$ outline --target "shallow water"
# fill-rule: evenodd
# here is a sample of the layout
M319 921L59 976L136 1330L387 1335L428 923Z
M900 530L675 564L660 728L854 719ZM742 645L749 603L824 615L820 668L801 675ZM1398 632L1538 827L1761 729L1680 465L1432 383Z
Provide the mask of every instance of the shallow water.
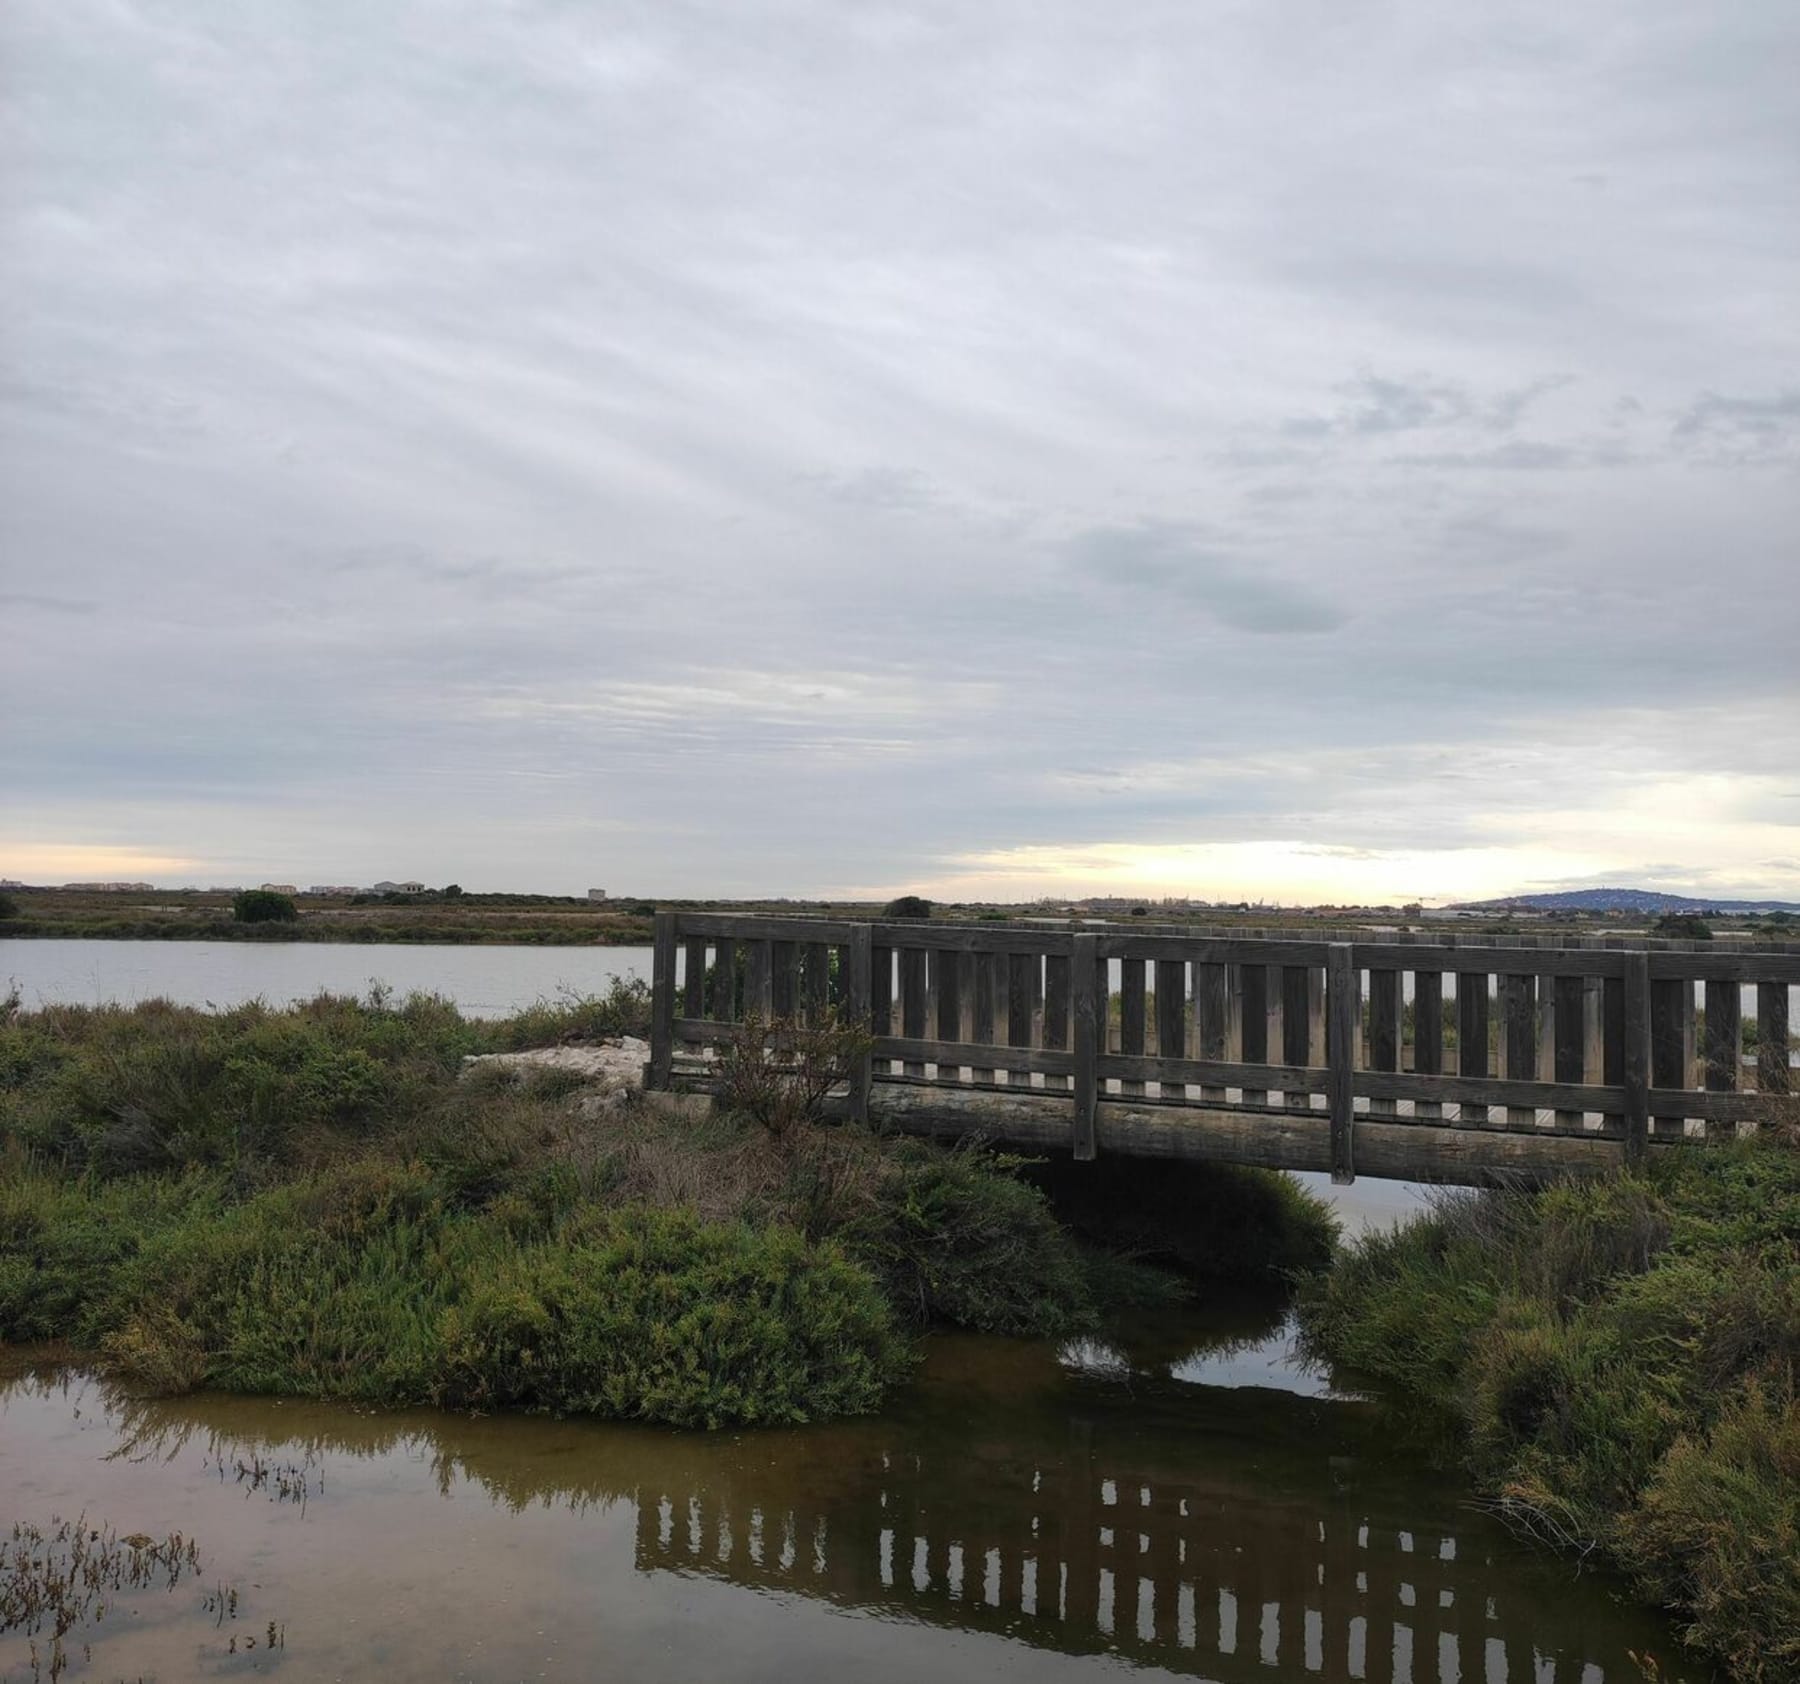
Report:
M70 1677L500 1680L1090 1679L1130 1672L1230 1680L1367 1680L1377 1684L1623 1684L1640 1676L1627 1651L1673 1655L1664 1625L1620 1601L1607 1580L1534 1555L1395 1444L1384 1414L1292 1364L1278 1306L1247 1299L1183 1318L1151 1317L1081 1351L968 1336L933 1337L920 1375L881 1416L801 1430L690 1435L577 1421L397 1413L218 1395L140 1402L76 1369L20 1365L0 1388L0 1527L80 1513L119 1532L188 1533L203 1557L197 1579L120 1599L99 1625L72 1634ZM30 1677L20 1633L0 1634L0 1677ZM237 1616L218 1623L201 1598L220 1586L239 1590Z

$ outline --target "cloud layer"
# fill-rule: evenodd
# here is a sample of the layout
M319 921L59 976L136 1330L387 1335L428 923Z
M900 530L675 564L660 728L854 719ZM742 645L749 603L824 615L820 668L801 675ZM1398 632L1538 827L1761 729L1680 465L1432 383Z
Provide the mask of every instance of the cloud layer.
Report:
M1507 5L1450 24L1440 8L712 5L196 5L127 0L17 0L0 14L0 213L0 608L9 656L0 675L0 875L77 876L85 859L192 862L164 880L427 878L475 885L704 894L1134 886L1193 894L1406 898L1600 879L1800 896L1800 177L1788 83L1800 17L1778 3Z

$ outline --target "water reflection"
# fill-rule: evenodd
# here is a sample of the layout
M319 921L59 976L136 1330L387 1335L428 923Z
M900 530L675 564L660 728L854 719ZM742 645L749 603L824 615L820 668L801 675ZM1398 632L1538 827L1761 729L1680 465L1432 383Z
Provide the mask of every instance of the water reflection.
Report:
M870 1620L839 1631L839 1661L904 1642L919 1668L931 1666L930 1630L981 1633L1070 1657L1109 1655L1140 1666L1228 1681L1277 1677L1393 1684L1604 1684L1638 1677L1627 1650L1669 1651L1661 1626L1613 1600L1603 1582L1529 1556L1488 1518L1389 1454L1383 1418L1370 1406L1272 1391L1196 1388L1173 1377L1197 1348L1164 1325L1117 1345L1129 1383L1069 1370L1050 1348L964 1337L936 1340L922 1379L882 1418L789 1432L697 1437L587 1423L396 1414L221 1396L150 1402L39 1372L13 1387L104 1411L116 1461L230 1482L236 1467L303 1469L304 1526L328 1528L336 1551L358 1549L358 1480L338 1477L347 1462L422 1466L419 1502L483 1492L498 1515L619 1509L630 1559L580 1569L767 1592L791 1611L806 1603L902 1622L913 1636L883 1638ZM704 1621L687 1636L694 1669L731 1673ZM422 1533L438 1524L426 1506L409 1516ZM263 1493L283 1507L278 1477Z

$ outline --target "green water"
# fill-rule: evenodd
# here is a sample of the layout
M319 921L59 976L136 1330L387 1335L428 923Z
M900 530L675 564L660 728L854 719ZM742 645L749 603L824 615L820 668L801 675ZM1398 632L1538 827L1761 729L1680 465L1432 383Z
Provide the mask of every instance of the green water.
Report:
M1367 1680L1377 1684L1626 1684L1641 1677L1629 1651L1652 1652L1679 1679L1667 1627L1621 1600L1609 1580L1533 1554L1398 1443L1389 1411L1334 1392L1289 1360L1277 1305L1241 1301L1144 1321L1077 1350L957 1335L932 1338L918 1379L879 1417L792 1431L689 1435L572 1421L398 1413L219 1395L140 1401L89 1375L16 1353L0 1382L0 1529L84 1512L91 1525L195 1539L202 1570L170 1587L129 1594L68 1638L69 1679L736 1680L1090 1679L1133 1672L1224 1680ZM0 1633L0 1678L32 1677L25 1637ZM235 1619L207 1610L205 1592L236 1589Z

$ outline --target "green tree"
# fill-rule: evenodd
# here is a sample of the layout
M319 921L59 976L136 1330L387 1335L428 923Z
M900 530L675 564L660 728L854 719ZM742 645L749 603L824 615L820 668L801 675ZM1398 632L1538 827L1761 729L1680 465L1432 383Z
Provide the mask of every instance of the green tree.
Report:
M445 886L441 892L444 899L453 900L462 898L465 892L460 884L452 883Z
M278 922L291 922L297 920L298 912L293 899L283 894L268 890L243 890L233 897L233 916L235 921L247 923Z
M1699 940L1711 940L1714 933L1702 917L1695 913L1667 912L1658 917L1651 926L1652 933L1658 936L1680 939Z
M933 910L932 902L922 897L910 894L901 896L887 903L883 910L883 917L891 919L929 919Z
M19 908L17 903L10 895L0 892L0 920L11 919L19 915Z

